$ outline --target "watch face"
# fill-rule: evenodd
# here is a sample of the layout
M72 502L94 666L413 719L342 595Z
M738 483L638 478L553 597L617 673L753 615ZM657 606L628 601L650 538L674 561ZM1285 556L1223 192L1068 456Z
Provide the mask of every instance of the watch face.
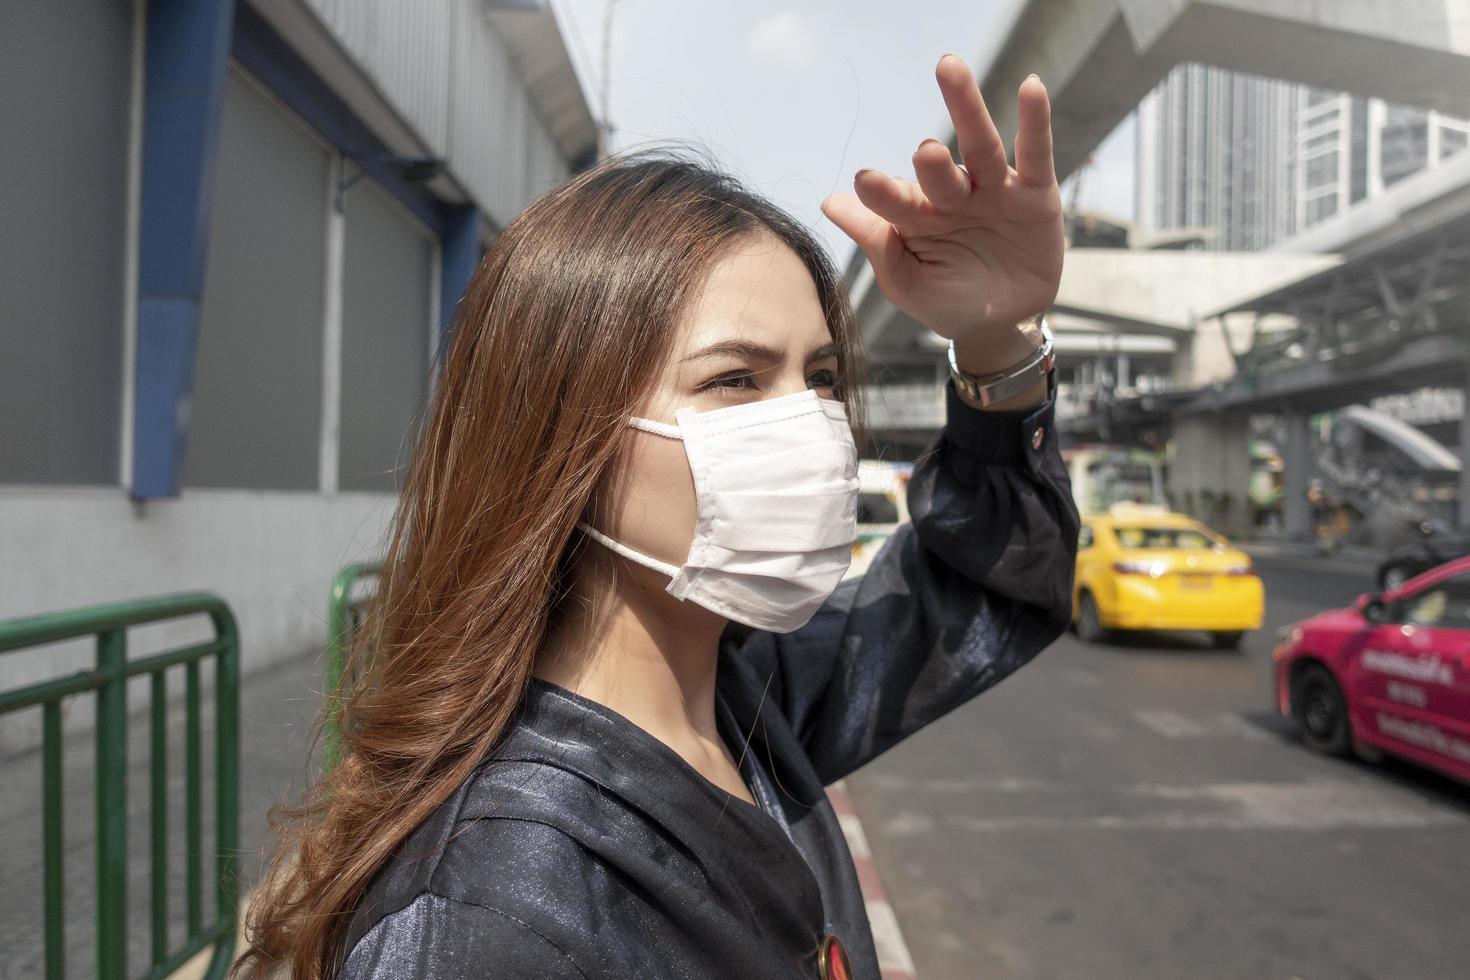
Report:
M823 980L852 980L851 966L841 940L835 933L829 933L824 937L820 949L820 975Z

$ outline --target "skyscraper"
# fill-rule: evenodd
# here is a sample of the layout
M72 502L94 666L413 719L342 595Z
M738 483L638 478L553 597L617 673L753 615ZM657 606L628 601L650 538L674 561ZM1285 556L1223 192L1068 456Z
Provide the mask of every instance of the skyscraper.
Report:
M1467 121L1412 107L1391 105L1379 100L1303 87L1300 96L1297 150L1301 164L1295 168L1298 228L1308 228L1368 197L1374 197L1404 178L1436 165L1467 145Z
M1466 147L1470 124L1437 113L1201 65L1178 65L1139 105L1135 161L1136 221L1144 233L1199 228L1203 246L1221 250L1259 250L1327 218Z
M1295 224L1291 178L1297 106L1296 85L1240 74L1204 65L1179 65L1140 104L1138 111L1135 194L1137 223L1145 232L1197 228L1212 231L1209 247L1228 250L1261 249L1293 232Z

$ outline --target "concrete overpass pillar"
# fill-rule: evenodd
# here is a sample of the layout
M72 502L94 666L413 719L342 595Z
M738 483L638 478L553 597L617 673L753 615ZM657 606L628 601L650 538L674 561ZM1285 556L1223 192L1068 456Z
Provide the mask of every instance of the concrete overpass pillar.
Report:
M1459 432L1459 452L1461 463L1457 509L1457 523L1460 528L1470 529L1470 372L1468 372L1462 384L1463 397L1462 402L1462 415Z
M1287 439L1283 459L1283 517L1285 533L1289 539L1307 541L1313 537L1312 518L1307 496L1311 463L1311 450L1309 420L1308 414L1297 412L1286 416Z
M1227 535L1234 535L1249 529L1249 499L1250 465L1248 417L1242 414L1180 416L1173 420L1172 456L1169 469L1169 489L1175 508L1199 519Z

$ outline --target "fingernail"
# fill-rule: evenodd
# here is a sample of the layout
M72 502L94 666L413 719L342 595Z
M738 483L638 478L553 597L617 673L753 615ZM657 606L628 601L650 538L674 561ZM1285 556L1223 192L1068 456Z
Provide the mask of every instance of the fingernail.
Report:
M854 181L855 181L864 174L872 172L872 168L862 168L857 171L854 176Z
M938 143L937 139L931 138L926 138L921 141L920 145L921 147L927 144L932 143Z
M1039 81L1039 76L1034 72L1027 75L1026 78L1027 80L1034 79L1038 79Z

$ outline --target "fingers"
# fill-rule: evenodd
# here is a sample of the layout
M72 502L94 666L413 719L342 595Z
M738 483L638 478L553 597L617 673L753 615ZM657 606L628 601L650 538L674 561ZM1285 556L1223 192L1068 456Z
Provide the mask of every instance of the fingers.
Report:
M910 226L920 221L926 213L926 202L919 186L910 181L893 177L876 170L864 168L855 175L854 184L856 195L863 206L878 216L896 225Z
M945 211L957 209L968 197L971 191L969 176L954 163L950 150L946 145L932 139L925 139L913 155L913 164L918 183L924 194L935 207Z
M936 77L952 121L961 158L974 184L981 187L1003 182L1009 171L1004 144L989 114L974 77L963 61L951 54L946 54L940 60L936 69Z
M901 295L913 259L900 236L889 220L871 210L853 193L837 192L820 202L824 214L853 240L872 265L877 283L889 295Z
M1054 163L1049 99L1044 85L1036 75L1031 74L1022 82L1018 95L1018 114L1019 126L1015 142L1016 168L1019 178L1027 184L1044 187L1051 185L1056 179Z

